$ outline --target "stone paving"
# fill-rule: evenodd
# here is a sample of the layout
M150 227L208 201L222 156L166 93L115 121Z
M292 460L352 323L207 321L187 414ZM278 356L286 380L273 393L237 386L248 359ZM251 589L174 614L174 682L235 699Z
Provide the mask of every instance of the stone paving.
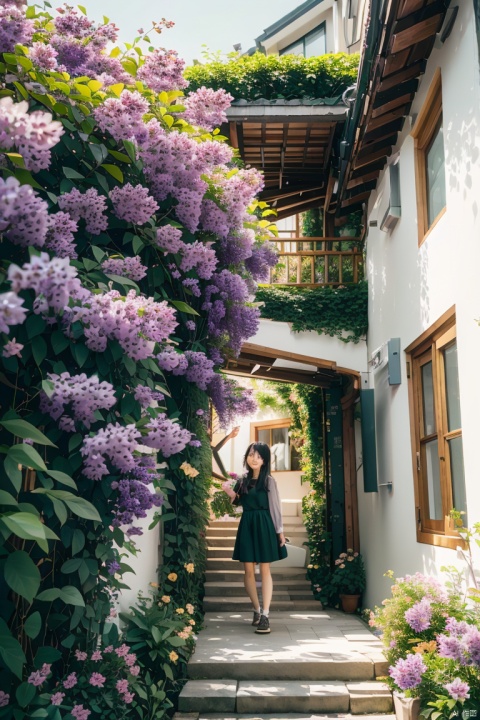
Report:
M341 717L369 713L372 720L376 715L391 712L392 700L387 686L375 679L387 673L387 665L383 657L381 643L358 617L333 610L271 612L270 618L272 632L268 635L256 635L251 624L251 613L225 612L206 613L204 629L199 633L196 649L188 664L189 680L180 694L178 720L187 712L196 720L228 720L235 718L268 720L294 718L301 720L315 720L322 717Z

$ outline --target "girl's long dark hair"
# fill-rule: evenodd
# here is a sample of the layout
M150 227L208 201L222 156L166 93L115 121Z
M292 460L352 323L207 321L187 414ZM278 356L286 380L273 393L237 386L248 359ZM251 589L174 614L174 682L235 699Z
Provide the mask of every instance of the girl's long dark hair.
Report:
M256 481L256 487L259 491L265 489L269 492L268 482L268 478L270 474L271 458L271 454L269 446L265 443L261 442L254 442L249 445L244 456L243 464L247 472L240 480L239 488L237 491L240 495L243 494L248 493L248 489L253 479L253 474L252 469L248 466L247 461L248 455L252 452L258 452L263 460L258 479Z

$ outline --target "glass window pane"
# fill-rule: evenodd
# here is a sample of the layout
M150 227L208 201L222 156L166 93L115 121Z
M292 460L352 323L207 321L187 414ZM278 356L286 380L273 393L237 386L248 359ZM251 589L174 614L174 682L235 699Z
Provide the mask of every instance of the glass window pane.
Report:
M326 54L326 42L325 25L322 25L320 28L308 34L305 38L305 55L307 58Z
M262 442L268 444L270 444L270 429L259 429L257 430L258 438L258 442Z
M422 380L423 412L424 426L422 436L427 436L434 433L436 431L435 418L435 412L433 388L433 378L432 363L431 361L421 366Z
M457 510L466 512L466 496L464 472L463 453L463 449L462 436L451 439L448 441L450 453L450 464L452 480L453 507ZM462 519L465 526L468 526L468 519L465 514Z
M289 444L288 427L282 428L273 428L272 430L271 459L272 471L284 471L290 469L290 459Z
M283 49L278 53L281 55L289 54L300 55L304 55L304 38L302 37L301 39Z
M438 453L438 440L433 440L425 444L425 453L428 499L428 506L429 518L432 520L443 520L442 500L440 482L439 460Z
M459 390L458 369L457 346L455 342L454 344L445 349L443 354L444 356L445 378L447 402L447 409L448 431L456 430L461 428L461 420Z
M446 206L445 159L442 118L425 156L426 164L427 197L428 213L428 226L430 227L439 213Z

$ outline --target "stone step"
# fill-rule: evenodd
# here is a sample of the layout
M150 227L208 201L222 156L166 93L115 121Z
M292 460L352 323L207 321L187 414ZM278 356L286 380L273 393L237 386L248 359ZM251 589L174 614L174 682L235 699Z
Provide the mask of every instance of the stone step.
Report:
M232 570L219 569L215 568L206 570L205 576L207 582L217 583L222 582L226 583L243 581L244 572L239 563L235 561L231 561L232 565ZM306 581L306 568L300 568L280 566L277 568L274 563L271 567L271 573L274 579L274 583L284 580L294 583ZM260 580L260 573L259 571L255 573L259 582ZM216 562L214 559L212 563Z
M221 581L205 582L204 586L205 590L205 595L209 597L220 596L224 597L233 595L238 596L244 591L244 582L237 580L229 582ZM274 590L278 592L285 592L295 596L306 595L305 599L312 599L312 594L310 582L303 580L280 580L274 579ZM259 588L262 586L259 579L257 584Z
M317 714L313 715L309 712L301 714L295 713L288 713L262 714L261 719L258 714L254 714L222 713L175 713L173 720L338 720L339 715L335 714ZM363 714L361 720L395 720L395 715L388 714ZM354 720L357 716L341 713L341 720Z
M251 602L249 598L245 596L219 597L211 597L205 596L203 600L203 608L205 612L248 612L251 607ZM289 595L284 596L283 600L277 599L274 592L274 608L277 612L281 610L294 611L307 610L318 611L321 607L320 603L314 600L312 595L307 599L291 599Z
M207 547L230 547L234 545L236 536L223 536L207 535L206 537ZM308 538L307 533L285 533L290 542L290 544L300 546L307 542Z
M265 713L309 712L332 713L351 713L355 715L366 713L389 713L392 709L392 697L387 685L377 682L354 682L307 680L294 681L286 680L238 680L223 678L215 680L189 680L181 691L178 702L179 712L219 713L234 712L239 714L252 713L263 718Z
M238 517L227 521L220 520L210 521L208 528L208 534L211 531L217 532L223 529L229 532L237 530L241 514L239 512ZM303 519L301 516L293 515L284 516L284 527L294 528L304 527Z

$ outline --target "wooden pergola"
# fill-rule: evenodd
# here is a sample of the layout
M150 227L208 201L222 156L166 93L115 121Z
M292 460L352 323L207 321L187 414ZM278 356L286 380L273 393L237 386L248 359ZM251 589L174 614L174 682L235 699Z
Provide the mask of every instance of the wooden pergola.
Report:
M331 172L332 154L343 129L347 111L346 106L319 104L323 101L270 101L263 100L254 102L236 101L228 111L228 126L224 128L232 145L238 149L245 163L262 171L265 178L265 187L260 196L261 200L268 201L277 212L277 219L282 219L314 207L322 207L331 199L333 188L333 176Z

